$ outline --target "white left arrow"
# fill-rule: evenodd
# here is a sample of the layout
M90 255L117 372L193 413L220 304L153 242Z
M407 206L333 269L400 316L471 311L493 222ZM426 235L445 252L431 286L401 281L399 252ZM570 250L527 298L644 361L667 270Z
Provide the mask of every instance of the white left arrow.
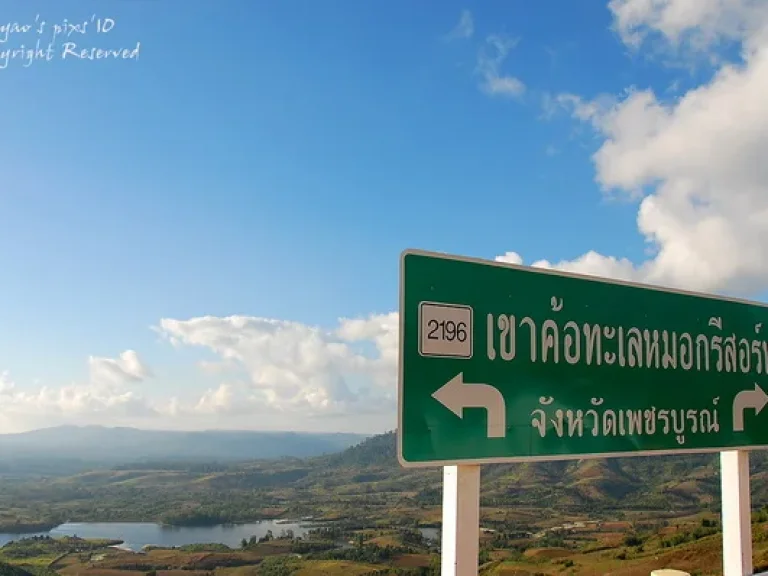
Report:
M463 409L468 408L485 408L487 413L487 438L503 438L506 434L506 411L504 398L498 389L490 385L482 384L465 383L463 379L463 373L459 373L431 395L435 399L460 418L463 418Z
M756 415L760 413L764 407L768 404L768 396L756 383L753 390L745 390L738 393L735 398L733 404L733 431L744 431L744 412L747 408L754 409Z

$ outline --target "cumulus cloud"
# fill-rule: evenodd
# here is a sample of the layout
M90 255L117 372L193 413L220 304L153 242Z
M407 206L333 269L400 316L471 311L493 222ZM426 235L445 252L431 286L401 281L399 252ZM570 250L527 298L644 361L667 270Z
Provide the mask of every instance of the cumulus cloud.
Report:
M659 36L672 47L676 49L684 48L694 51L708 51L725 41L745 41L746 49L752 49L765 39L763 34L768 17L764 0L611 0L608 5L614 17L614 27L626 44L636 49L652 36Z
M342 318L336 333L343 341L352 342L370 341L374 342L380 356L379 362L391 367L397 362L399 318L397 311L386 314L372 314L365 318L354 319Z
M181 320L165 318L161 320L158 330L177 346L185 345L201 347L213 352L245 375L245 381L223 383L217 388L208 390L193 407L173 402L174 411L230 413L246 410L256 413L274 412L314 415L386 410L394 405L397 355L397 313L373 315L363 319L341 319L336 329L328 330L295 322L247 316L216 317L210 316Z
M523 259L518 253L510 251L506 253L495 258L496 261L519 265L523 264Z
M150 373L146 366L143 365L135 351L131 350L125 350L117 359L90 356L88 360L91 378L91 382L119 384L125 382L139 382L149 377Z
M546 105L568 109L576 119L588 123L603 142L593 157L598 185L607 193L623 194L638 201L637 229L653 249L654 256L636 265L625 259L590 252L574 260L555 263L540 261L533 265L685 288L740 294L753 294L768 287L768 165L763 158L768 147L768 106L764 103L768 86L768 3L745 0L614 0L609 4L615 15L615 25L627 42L635 42L653 32L671 42L694 42L694 50L712 46L719 39L737 39L744 48L739 62L722 64L709 83L692 89L673 102L665 102L649 89L630 91L618 98L602 97L590 101L567 93L550 99Z
M90 357L88 361L90 377L87 382L75 383L56 387L48 386L28 390L16 385L7 371L0 375L0 415L5 422L10 422L10 428L23 422L25 428L32 426L46 426L95 417L107 418L120 417L140 417L155 414L155 410L143 395L129 386L147 379L151 373L133 350L127 350L117 358Z
M8 373L0 373L0 433L68 423L122 425L158 428L226 427L268 429L375 431L390 428L394 422L396 399L396 374L398 343L398 313L393 313L341 319L330 329L274 319L244 316L162 319L155 329L177 348L195 348L215 358L197 361L199 379L172 395L147 391L142 383L153 374L134 350L127 350L115 358L88 357L88 380L59 386L23 386L15 384ZM180 383L162 380L159 388Z
M501 96L517 98L523 95L526 88L524 83L516 77L503 74L500 69L512 48L518 43L518 39L504 37L499 35L491 35L487 39L478 57L477 72L482 77L481 88L486 94L494 96Z
M210 389L205 392L195 405L193 411L206 414L231 414L239 411L244 412L248 412L248 407L246 402L239 401L238 395L239 389L231 383L222 383L217 389ZM178 400L173 401L173 412L177 414L182 410L179 410Z

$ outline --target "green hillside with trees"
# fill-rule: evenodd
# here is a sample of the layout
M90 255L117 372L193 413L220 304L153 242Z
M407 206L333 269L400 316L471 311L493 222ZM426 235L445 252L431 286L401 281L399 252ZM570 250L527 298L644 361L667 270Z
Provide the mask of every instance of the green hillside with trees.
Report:
M273 519L313 518L318 527L301 539L288 532L243 540L238 550L219 544L150 550L140 555L78 540L34 540L0 547L0 576L134 576L185 576L231 576L341 574L348 576L396 574L437 575L438 543L424 536L424 530L437 530L441 519L441 469L403 469L396 460L396 435L389 431L332 454L241 462L150 458L125 462L68 475L0 472L0 532L38 531L66 521L81 522L145 521L181 526L199 526ZM719 474L716 454L491 465L482 467L482 574L551 575L565 573L599 576L606 573L633 576L670 562L699 574L719 574ZM765 454L756 452L751 457L757 565L768 565L768 489Z

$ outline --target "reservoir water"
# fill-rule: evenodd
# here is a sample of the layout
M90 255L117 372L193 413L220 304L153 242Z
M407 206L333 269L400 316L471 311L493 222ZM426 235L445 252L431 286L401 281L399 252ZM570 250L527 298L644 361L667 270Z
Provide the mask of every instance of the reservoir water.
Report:
M121 548L139 551L146 545L169 547L200 543L219 543L239 549L242 538L248 540L252 536L260 538L266 535L267 531L271 530L274 536L279 536L282 530L292 530L295 536L303 536L314 526L303 523L278 521L263 521L254 523L192 527L180 527L168 526L152 523L65 523L47 532L20 534L0 533L0 547L11 541L33 536L48 535L52 537L73 536L90 539L122 540ZM436 541L439 537L439 528L421 527L420 531L425 538Z
M52 537L73 536L89 539L123 540L122 548L138 551L146 545L169 547L200 543L220 543L239 549L242 538L248 539L252 536L259 538L265 536L270 529L275 537L283 530L293 530L295 536L303 536L312 528L309 524L265 521L247 524L183 527L166 526L152 523L65 523L47 532L20 534L0 533L0 547L11 541L33 536L48 535Z

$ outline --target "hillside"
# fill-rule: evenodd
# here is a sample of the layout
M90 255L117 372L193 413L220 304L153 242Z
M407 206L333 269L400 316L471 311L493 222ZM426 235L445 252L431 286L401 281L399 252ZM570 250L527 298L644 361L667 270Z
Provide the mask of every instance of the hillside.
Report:
M177 525L187 525L244 522L266 518L292 518L308 516L331 518L366 518L370 522L410 522L417 520L431 524L438 521L441 496L441 468L403 469L395 459L395 434L391 432L367 439L332 455L233 462L147 458L147 452L136 452L134 462L73 474L58 474L39 479L6 475L0 485L0 526L55 524L62 521L159 521ZM481 501L486 510L528 512L539 518L555 514L585 514L597 517L621 517L626 514L650 514L655 517L714 511L719 508L720 490L717 455L699 455L492 465L483 467ZM768 504L768 486L764 453L752 454L752 492L755 508Z
M484 466L482 471L483 499L487 505L551 505L560 508L612 509L619 507L630 509L683 509L716 506L720 496L719 461L717 454L641 457L580 460L540 463L502 464ZM333 469L340 482L345 482L345 471L365 469L371 478L376 471L380 481L383 472L390 481L397 479L413 481L414 476L434 479L440 475L438 470L403 470L396 459L396 433L389 432L368 439L338 454L315 460ZM768 502L768 478L765 452L752 452L751 459L753 493L756 505Z
M30 572L28 572L20 567L1 562L0 563L0 576L32 576Z

